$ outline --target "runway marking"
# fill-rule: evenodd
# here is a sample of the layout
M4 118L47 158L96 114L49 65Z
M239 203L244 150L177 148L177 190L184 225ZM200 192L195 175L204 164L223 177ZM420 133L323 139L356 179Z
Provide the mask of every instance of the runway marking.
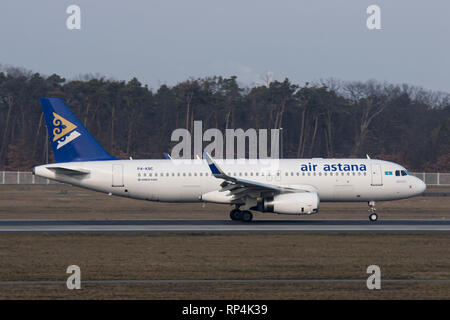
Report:
M262 220L245 223L226 220L193 220L71 220L67 221L61 220L0 220L0 233L75 233L79 232L104 233L122 232L155 233L216 233L245 232L255 233L276 232L450 232L450 220L385 220L374 222L363 220Z

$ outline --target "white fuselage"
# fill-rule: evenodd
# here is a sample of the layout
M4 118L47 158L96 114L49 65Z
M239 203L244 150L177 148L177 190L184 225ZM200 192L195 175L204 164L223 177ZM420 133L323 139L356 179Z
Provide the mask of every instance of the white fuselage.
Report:
M405 170L402 166L388 161L365 159L287 159L273 160L265 159L263 160L216 160L225 173L233 177L273 185L305 189L317 192L322 202L374 201L403 199L422 194L426 185L419 179L411 175L396 176L395 171ZM153 201L176 202L201 202L204 194L219 190L222 180L213 176L205 160L150 160L123 160L57 163L35 167L33 171L36 175L81 187L120 196ZM63 167L69 169L89 171L89 174L75 175L60 174L48 169L52 167ZM210 201L212 202L229 203L225 198Z

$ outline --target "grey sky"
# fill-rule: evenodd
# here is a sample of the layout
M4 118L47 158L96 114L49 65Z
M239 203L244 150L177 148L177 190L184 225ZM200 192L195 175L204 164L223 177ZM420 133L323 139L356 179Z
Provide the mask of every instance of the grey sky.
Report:
M0 63L22 67L46 74L57 73L69 78L86 73L99 73L108 77L127 80L134 76L154 88L163 83L171 85L188 78L216 75L230 76L237 75L240 82L248 85L261 81L265 72L272 71L276 79L287 77L298 83L332 77L348 80L384 80L394 83L408 83L435 90L450 91L450 1L446 0L307 0L260 0L256 1L234 0L221 1L215 0L110 1L102 0L2 0L0 4ZM382 30L369 31L366 26L366 7L374 3L381 7ZM81 6L81 30L67 30L65 23L67 18L66 9L71 3Z

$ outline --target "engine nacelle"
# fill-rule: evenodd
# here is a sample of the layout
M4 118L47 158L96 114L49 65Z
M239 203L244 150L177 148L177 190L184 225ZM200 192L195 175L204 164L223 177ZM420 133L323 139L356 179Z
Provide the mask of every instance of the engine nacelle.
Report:
M297 193L288 193L276 195L273 197L268 197L259 199L257 207L259 211L266 212L272 212L282 214L310 214L317 213L319 209L319 205L320 201L318 194L315 192L301 192Z

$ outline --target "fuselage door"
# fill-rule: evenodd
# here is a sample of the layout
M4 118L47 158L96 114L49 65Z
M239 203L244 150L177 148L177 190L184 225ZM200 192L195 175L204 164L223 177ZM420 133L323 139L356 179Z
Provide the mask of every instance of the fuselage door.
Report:
M383 186L382 179L381 164L372 164L371 167L371 185L374 186Z
M122 187L124 186L123 177L123 165L119 164L117 165L113 165L112 168L112 187Z

